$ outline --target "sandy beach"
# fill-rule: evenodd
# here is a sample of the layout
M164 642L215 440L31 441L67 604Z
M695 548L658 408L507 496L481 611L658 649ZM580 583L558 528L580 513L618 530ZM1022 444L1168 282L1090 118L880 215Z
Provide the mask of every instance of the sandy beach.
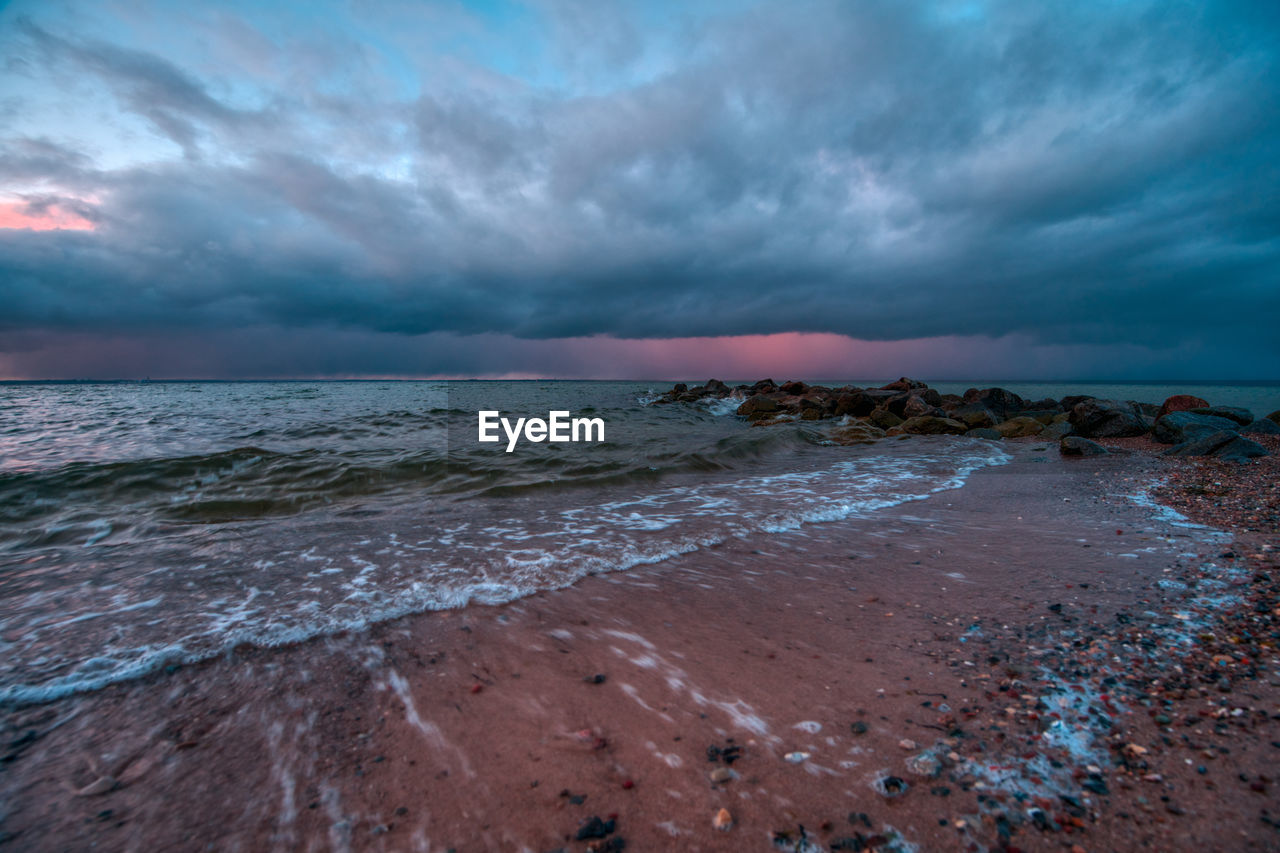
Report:
M878 514L713 548L503 605L411 616L365 631L274 650L242 648L227 657L4 715L4 847L17 850L656 850L1273 849L1280 840L1280 809L1273 775L1280 744L1273 573L1280 543L1270 522L1250 533L1246 513L1222 505L1238 474L1274 483L1274 455L1252 466L1158 458L1143 450L1093 459L1065 460L1052 445L1024 439L1008 443L1014 462L976 472L964 486ZM1180 497L1188 523L1151 502L1162 490ZM1208 476L1218 483L1216 498L1190 487ZM1275 507L1275 490L1247 508Z

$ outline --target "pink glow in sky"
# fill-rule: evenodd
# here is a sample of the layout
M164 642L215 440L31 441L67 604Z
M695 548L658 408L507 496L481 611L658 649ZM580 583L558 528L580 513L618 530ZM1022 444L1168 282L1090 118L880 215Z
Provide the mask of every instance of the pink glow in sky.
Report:
M61 230L94 230L94 225L77 214L54 205L39 209L24 203L0 203L0 229L22 229L38 231Z

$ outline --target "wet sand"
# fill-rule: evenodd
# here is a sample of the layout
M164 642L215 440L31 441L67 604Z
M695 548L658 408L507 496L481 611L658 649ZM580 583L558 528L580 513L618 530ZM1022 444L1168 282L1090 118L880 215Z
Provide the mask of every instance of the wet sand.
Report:
M1280 805L1274 773L1280 753L1280 662L1276 661L1275 530L1253 531L1237 541L1155 516L1159 509L1126 498L1168 474L1167 464L1141 453L1074 461L1033 440L1009 443L1015 462L976 472L964 487L864 518L731 543L504 605L409 617L363 632L275 650L244 648L230 656L56 703L4 713L1 850L588 850L700 850L787 849L1262 850L1280 846ZM721 808L733 818L727 831L712 827Z

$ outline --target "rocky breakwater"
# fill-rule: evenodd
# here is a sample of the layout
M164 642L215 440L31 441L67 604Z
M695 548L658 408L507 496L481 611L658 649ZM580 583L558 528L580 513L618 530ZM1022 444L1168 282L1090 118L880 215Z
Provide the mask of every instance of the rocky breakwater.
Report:
M1208 401L1189 395L1172 395L1161 404L1101 399L1086 395L1028 400L1004 388L969 389L962 395L942 394L920 381L904 377L879 387L827 386L792 380L779 384L770 379L732 386L714 378L694 388L679 382L654 404L695 403L705 400L739 401L735 413L761 427L796 420L840 419L845 432L854 432L859 437L905 434L951 434L994 440L1028 437L1058 441L1063 455L1090 456L1110 452L1093 439L1150 436L1157 442L1173 445L1164 453L1177 456L1212 456L1240 462L1268 454L1265 448L1247 436L1280 434L1280 410L1260 419L1245 409L1211 405Z

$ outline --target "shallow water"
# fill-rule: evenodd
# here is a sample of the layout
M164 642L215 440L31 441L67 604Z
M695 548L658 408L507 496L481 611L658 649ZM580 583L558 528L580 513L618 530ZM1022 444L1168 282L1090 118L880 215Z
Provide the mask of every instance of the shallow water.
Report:
M970 471L1008 459L996 445L976 440L925 437L854 447L830 445L831 421L754 429L719 406L645 406L660 387L634 383L286 383L23 385L0 386L0 580L0 701L37 701L105 685L170 663L195 661L243 643L275 645L425 610L498 602L569 584L588 574L618 571L743 536L774 534L800 525L862 515L961 485ZM483 407L529 417L560 409L605 420L606 442L586 444L523 444L513 452L476 442L476 412Z

